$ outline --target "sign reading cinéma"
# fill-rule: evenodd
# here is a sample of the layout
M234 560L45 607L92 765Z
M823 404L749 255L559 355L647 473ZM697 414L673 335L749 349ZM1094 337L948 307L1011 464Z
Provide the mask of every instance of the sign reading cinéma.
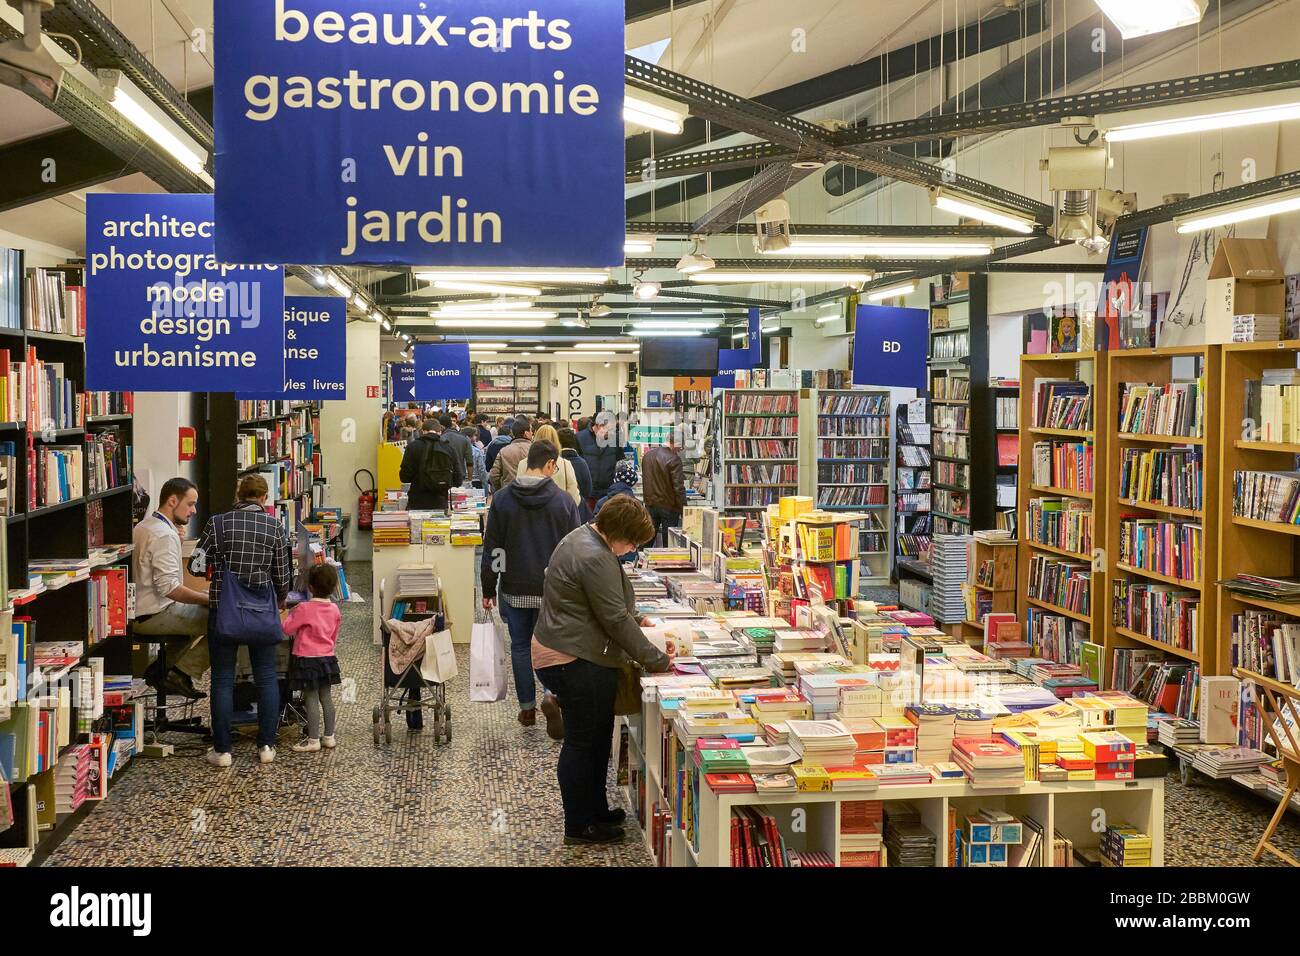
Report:
M283 263L607 267L622 264L624 235L624 4L607 0L262 0L218 3L215 84L218 250L227 260Z

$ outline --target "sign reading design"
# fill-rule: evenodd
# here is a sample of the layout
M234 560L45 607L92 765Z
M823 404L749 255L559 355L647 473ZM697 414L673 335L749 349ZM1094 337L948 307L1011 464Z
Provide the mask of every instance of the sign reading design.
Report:
M216 4L216 31L228 39L216 48L215 93L218 249L228 259L287 263L607 267L624 262L624 5L606 0L355 0L261 0Z

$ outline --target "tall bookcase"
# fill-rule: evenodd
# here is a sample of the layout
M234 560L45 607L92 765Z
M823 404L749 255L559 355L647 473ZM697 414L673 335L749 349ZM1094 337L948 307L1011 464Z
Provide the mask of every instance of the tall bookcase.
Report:
M1009 531L1014 538L1018 535L1018 475L1021 464L1019 457L1019 384L1006 381L991 382L987 401L993 406L989 411L995 436L994 461L996 469L995 496L1007 482L1016 499L1007 504L995 499L994 529ZM1004 439L1016 450L1016 463L1004 462L1001 450Z
M1106 475L1111 421L1107 353L1022 355L1020 381L1020 444L1017 499L1020 512L1020 550L1018 564L1018 613L1036 655L1080 664L1083 643L1105 646L1109 618L1104 551L1108 499L1104 482L1095 479ZM1087 419L1070 428L1051 427L1035 413L1040 382L1050 379L1082 382L1091 386L1090 412ZM1035 445L1052 448L1075 444L1092 454L1092 467L1079 483L1086 487L1065 490L1048 483L1035 484ZM1045 568L1058 569L1052 562L1083 570L1089 577L1087 613L1067 609L1052 601L1030 596L1031 583L1035 585ZM1056 528L1071 523L1052 515L1072 512L1078 516L1073 519L1074 536Z
M812 490L816 508L827 511L856 512L866 516L857 523L859 542L860 584L887 585L891 576L891 516L893 508L891 453L892 394L886 389L811 389L801 417L804 433L802 448L810 464L804 486Z
M475 412L494 416L521 413L536 415L541 411L540 366L536 363L494 363L475 363L473 370Z
M719 476L717 506L724 511L754 517L781 498L799 493L799 392L794 390L752 389L719 389L716 400L715 421L719 430L718 455L715 474Z
M1210 450L1222 440L1220 390L1223 346L1207 345L1108 352L1111 399L1111 441L1104 481L1099 482L1098 495L1108 497L1105 527L1106 607L1112 611L1107 627L1104 679L1113 683L1117 651L1124 648L1152 648L1171 658L1197 665L1202 675L1218 673L1216 623L1218 559L1215 547L1199 547L1199 575L1184 578L1144 566L1158 562L1150 558L1142 565L1137 564L1132 539L1137 522L1164 533L1159 536L1176 541L1180 527L1199 527L1203 543L1206 530L1218 527L1220 502L1218 496L1220 461ZM1203 385L1203 424L1190 435L1171 435L1123 430L1121 396L1125 383L1164 384L1198 378ZM1197 453L1202 461L1203 500L1199 508L1182 508L1155 501L1122 496L1121 475L1127 458L1137 459L1156 450ZM1184 647L1155 637L1149 621L1142 631L1119 624L1121 592L1136 586L1165 594L1180 595L1198 602L1197 626Z
M895 576L900 585L900 601L916 610L927 611L928 600L909 601L903 587L904 579L911 581L909 594L921 595L930 584L929 556L932 544L931 485L931 469L932 465L928 402L925 398L919 398L898 407L895 418L896 436L894 459L895 467L894 564ZM921 422L911 422L912 410L919 406Z

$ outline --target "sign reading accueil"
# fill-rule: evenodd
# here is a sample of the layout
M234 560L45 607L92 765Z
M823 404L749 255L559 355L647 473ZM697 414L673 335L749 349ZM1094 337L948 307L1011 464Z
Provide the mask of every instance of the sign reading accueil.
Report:
M209 195L93 194L86 199L87 390L175 392L279 391L285 383L284 276L280 265L236 265L223 263L215 254L213 197Z
M346 397L346 300L338 297L307 297L286 297L284 311L284 336L285 378L283 390L273 392L239 395L247 400L271 400L304 401L341 400Z
M415 393L416 371L414 364L391 364L390 369L390 401L405 404L417 401Z
M927 370L929 314L926 310L867 305L857 307L854 349L853 380L856 385L890 386L925 390L927 386Z
M472 396L469 349L467 343L444 343L440 344L424 344L415 346L415 396L420 401L466 400Z
M261 0L218 3L215 84L218 250L225 258L284 263L606 267L622 264L624 236L624 5L608 0Z

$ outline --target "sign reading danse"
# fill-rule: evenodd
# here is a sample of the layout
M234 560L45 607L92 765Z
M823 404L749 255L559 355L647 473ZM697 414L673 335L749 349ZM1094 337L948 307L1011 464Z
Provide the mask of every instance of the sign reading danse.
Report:
M283 390L266 393L244 394L239 397L250 400L318 401L325 400L343 400L346 396L346 300L338 297L305 296L285 298L284 328L285 380Z
M227 258L288 263L606 267L622 263L624 238L623 7L610 0L262 0L216 4L216 31L228 41L218 46L215 76L218 250Z

